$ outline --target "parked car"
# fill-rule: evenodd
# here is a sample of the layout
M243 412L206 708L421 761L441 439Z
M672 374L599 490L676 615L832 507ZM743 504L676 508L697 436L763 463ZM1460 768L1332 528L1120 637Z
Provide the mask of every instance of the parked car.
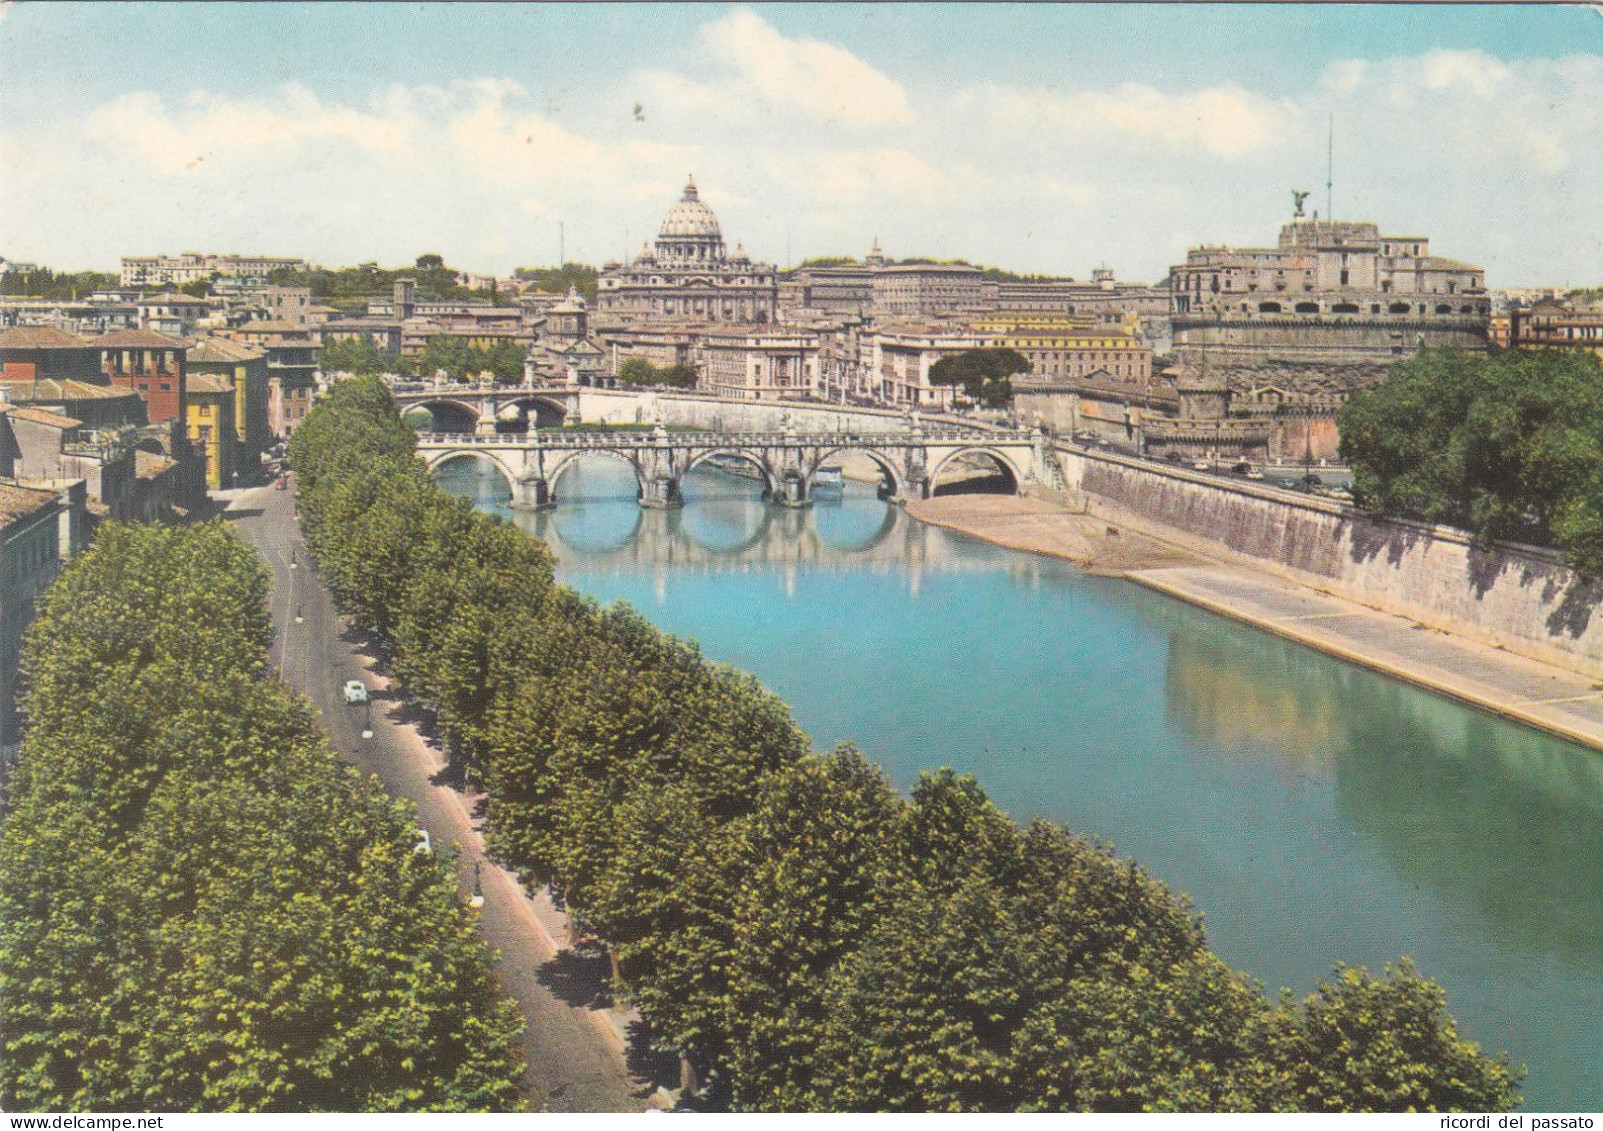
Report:
M346 682L343 689L345 701L349 704L359 704L368 702L368 693L364 684L359 680L351 680Z
M1211 466L1207 461L1199 460L1193 462L1192 466L1195 471L1204 472L1211 470Z
M414 846L414 854L432 855L432 843L430 835L427 829L420 827L415 830L418 838Z

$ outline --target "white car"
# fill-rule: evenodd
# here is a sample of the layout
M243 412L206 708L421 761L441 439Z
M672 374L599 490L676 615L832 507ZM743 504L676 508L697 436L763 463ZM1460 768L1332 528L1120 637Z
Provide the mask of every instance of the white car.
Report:
M351 680L346 682L343 689L345 701L349 704L360 704L368 701L368 693L366 687L360 680Z
M414 854L432 855L432 843L430 835L426 829L420 827L415 830L418 839L414 846Z

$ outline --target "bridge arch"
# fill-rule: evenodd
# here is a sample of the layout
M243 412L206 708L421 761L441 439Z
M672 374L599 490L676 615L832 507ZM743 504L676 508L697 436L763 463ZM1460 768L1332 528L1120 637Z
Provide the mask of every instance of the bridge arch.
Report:
M551 397L529 395L516 397L501 404L498 408L496 416L498 431L528 431L531 421L535 427L558 427L566 422L568 411L566 405ZM520 424L524 426L520 429L511 429L504 426Z
M507 489L509 499L516 497L518 477L515 471L498 453L488 450L475 450L471 448L445 450L426 457L425 465L432 477L445 465L453 461L470 458L484 461L493 466L501 475Z
M732 447L705 450L697 453L688 460L684 471L686 475L696 467L712 458L721 456L737 458L757 468L761 476L765 496L773 494L778 486L774 472L760 455L751 451Z
M404 419L420 410L428 412L431 422L429 431L442 434L459 433L472 433L476 431L480 417L478 408L470 402L445 396L412 402L405 406L402 414Z
M584 457L595 455L605 456L628 465L633 473L636 483L636 499L642 498L644 490L644 477L641 467L635 459L620 451L602 447L596 447L569 452L560 457L557 462L549 466L546 477L548 496L553 503L559 499L557 485L562 476Z
M860 454L869 458L878 466L885 478L880 491L884 497L905 495L902 471L892 456L876 449L843 446L822 451L809 465L806 472L808 496L812 493L813 479L817 472L831 457L844 452Z
M952 449L939 458L930 468L926 482L926 495L933 497L942 474L954 460L961 456L973 454L981 454L987 456L998 465L1010 483L1010 494L1020 494L1027 475L1013 457L1002 449L984 445L971 445Z

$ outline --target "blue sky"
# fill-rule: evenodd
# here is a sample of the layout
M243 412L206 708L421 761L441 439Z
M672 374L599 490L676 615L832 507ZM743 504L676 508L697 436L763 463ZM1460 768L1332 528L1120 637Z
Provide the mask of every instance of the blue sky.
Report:
M425 249L482 271L555 259L557 221L566 222L569 257L600 261L641 245L692 170L734 241L762 260L862 251L876 234L890 254L956 256L1027 270L1083 274L1105 262L1127 278L1158 278L1195 243L1271 243L1295 188L1323 189L1327 115L1336 114L1336 213L1431 238L1438 253L1486 264L1492 285L1603 282L1603 11L1553 6L856 5L74 4L49 1L11 5L0 20L0 254L67 267L112 266L120 254L195 249L290 252L328 263L406 261Z

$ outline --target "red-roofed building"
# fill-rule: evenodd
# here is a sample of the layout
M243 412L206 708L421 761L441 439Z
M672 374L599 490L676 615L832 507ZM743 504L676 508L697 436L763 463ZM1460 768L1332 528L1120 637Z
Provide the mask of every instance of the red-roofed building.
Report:
M111 332L93 340L91 344L100 350L104 373L112 384L136 390L145 401L150 422L155 424L177 419L182 424L186 420L187 406L185 388L187 347L183 341L149 330L125 330Z
M90 341L55 328L38 326L16 326L0 332L0 378L6 381L73 380L104 385L100 353Z

